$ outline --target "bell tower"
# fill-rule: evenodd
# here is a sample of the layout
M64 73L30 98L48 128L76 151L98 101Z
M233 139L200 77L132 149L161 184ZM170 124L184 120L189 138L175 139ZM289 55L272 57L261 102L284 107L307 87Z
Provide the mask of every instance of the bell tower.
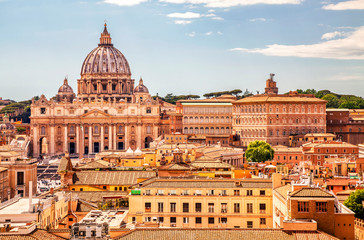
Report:
M276 87L276 83L273 79L273 77L276 75L272 73L270 74L270 78L266 80L266 83L265 94L278 94L278 88Z

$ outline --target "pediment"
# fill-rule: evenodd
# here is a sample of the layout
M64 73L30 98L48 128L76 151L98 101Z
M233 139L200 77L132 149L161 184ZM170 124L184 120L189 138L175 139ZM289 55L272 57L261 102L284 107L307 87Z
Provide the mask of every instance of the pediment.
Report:
M109 114L99 110L92 110L80 116L82 118L98 118L111 117L113 116Z

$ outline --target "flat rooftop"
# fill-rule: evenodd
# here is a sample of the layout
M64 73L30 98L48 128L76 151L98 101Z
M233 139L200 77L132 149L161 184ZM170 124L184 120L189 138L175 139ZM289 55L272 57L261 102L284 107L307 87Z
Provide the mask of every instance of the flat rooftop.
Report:
M17 201L1 209L0 210L0 215L12 214L16 214L27 213L29 210L29 198L22 198ZM39 202L39 198L33 198L32 200L32 204L36 204Z

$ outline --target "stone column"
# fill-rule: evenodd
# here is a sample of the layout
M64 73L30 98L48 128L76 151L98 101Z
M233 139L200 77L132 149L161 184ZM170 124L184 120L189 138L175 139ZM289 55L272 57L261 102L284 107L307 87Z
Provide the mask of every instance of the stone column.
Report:
M68 135L67 124L65 124L64 129L64 152L68 152L68 143L67 139Z
M79 135L80 128L78 124L76 126L76 153L80 154L78 153L80 153L80 135L79 137L80 133Z
M100 152L104 151L104 127L102 124L100 130L101 130L100 139L100 143L101 147Z
M48 153L53 154L55 154L55 133L54 129L55 131L54 126L55 128L54 124L50 124L50 144L49 142L50 146L50 152Z
M108 80L107 90L108 94L112 94L112 89L111 80Z
M79 157L80 159L83 158L84 150L84 145L85 147L84 140L85 138L84 133L84 129L81 123L80 130L80 134L81 138L79 142Z
M109 138L109 142L108 146L109 150L113 150L112 145L112 138L113 140L112 133L112 127L110 123L109 128L108 134Z
M113 150L116 150L116 143L117 139L116 130L116 125L114 125L113 128Z
M38 130L38 126L39 125L35 124L33 126L33 157L38 157L39 155L39 147L38 142L39 144Z
M137 148L140 147L138 148L142 149L142 125L143 124L139 123L137 125Z
M129 125L127 124L125 124L124 131L124 137L125 135L124 140L124 144L126 151L129 147Z
M152 131L153 138L153 142L157 137L158 139L158 124L153 124L153 130L152 128L153 133Z
M90 124L89 129L89 154L93 152L92 139L92 127Z

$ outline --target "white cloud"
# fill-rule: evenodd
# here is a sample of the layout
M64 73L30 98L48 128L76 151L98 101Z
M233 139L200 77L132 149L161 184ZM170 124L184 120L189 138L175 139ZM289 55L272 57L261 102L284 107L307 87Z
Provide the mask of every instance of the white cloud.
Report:
M217 15L213 13L209 13L202 16L209 17L213 17Z
M188 33L187 36L191 37L195 37L196 35L196 33L194 32L190 32L192 33Z
M262 22L266 22L267 20L264 18L252 18L254 19L249 19L250 22L258 22L258 21Z
M364 60L364 26L357 28L353 33L348 33L346 37L341 39L330 40L315 44L307 45L283 45L275 44L266 46L266 48L259 48L253 49L239 48L229 49L232 51L236 51L252 53L258 53L269 56L285 56L307 58L315 58L334 59L357 60Z
M216 16L217 17L212 17L211 19L215 20L219 20L220 21L224 20L224 18Z
M348 0L350 1L339 2L335 4L329 4L322 7L323 9L328 10L364 10L364 0Z
M275 5L292 4L300 4L305 0L160 0L158 1L165 2L179 4L202 4L206 7L215 8L224 8L238 6L245 6L261 4Z
M175 24L184 25L192 23L192 21L188 20L175 20L174 22Z
M174 18L187 19L191 19L200 18L201 16L201 14L192 12L187 12L185 13L172 13L167 15L167 17Z
M130 6L137 5L144 2L146 2L149 0L104 0L103 2L108 4L112 4L120 6Z
M344 36L348 35L348 34L344 32L340 32L336 31L335 32L331 32L323 34L321 38L322 39L329 40Z
M206 32L205 35L208 36L212 35L214 33L210 31L211 32Z
M219 35L223 35L223 33L219 31L216 33Z
M213 9L209 9L208 12L210 13L214 13L216 11Z

